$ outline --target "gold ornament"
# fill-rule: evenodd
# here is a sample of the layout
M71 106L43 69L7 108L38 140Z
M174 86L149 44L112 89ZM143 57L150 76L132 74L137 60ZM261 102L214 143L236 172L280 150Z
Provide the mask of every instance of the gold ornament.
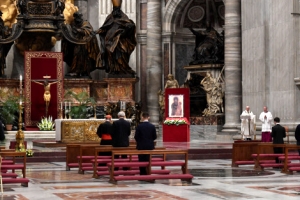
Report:
M122 3L122 0L112 0L112 3L114 7L121 7Z

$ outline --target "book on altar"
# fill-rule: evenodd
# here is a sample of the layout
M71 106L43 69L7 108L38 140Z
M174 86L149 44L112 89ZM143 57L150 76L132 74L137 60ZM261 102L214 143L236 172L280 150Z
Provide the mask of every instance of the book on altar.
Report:
M243 119L251 119L251 116L249 115L241 115L240 117L241 121Z

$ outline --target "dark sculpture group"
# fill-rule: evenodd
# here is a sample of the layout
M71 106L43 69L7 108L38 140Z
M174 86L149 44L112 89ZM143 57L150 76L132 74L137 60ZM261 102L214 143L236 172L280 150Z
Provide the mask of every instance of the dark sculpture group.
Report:
M130 56L134 50L136 45L136 27L133 21L129 19L127 15L122 12L121 8L122 0L112 0L113 6L113 11L106 19L102 27L95 31L89 22L83 19L82 13L76 12L73 15L74 20L70 24L64 23L64 19L63 12L65 5L63 0L55 0L54 5L54 10L51 14L55 22L61 31L57 31L62 35L55 36L58 40L62 39L62 51L64 54L64 61L69 65L70 69L68 75L72 77L89 77L90 73L97 69L104 70L110 74L129 74L134 77L135 76L135 72L129 65ZM17 7L19 14L17 18L18 20L18 31L16 31L17 24L11 28L5 27L3 21L0 15L0 77L3 77L4 73L6 56L10 48L7 44L8 43L4 38L16 39L25 31L26 23L30 22L31 17L28 13L28 5L27 0L17 0ZM97 35L98 35L101 43L98 45ZM11 46L12 42L9 43Z

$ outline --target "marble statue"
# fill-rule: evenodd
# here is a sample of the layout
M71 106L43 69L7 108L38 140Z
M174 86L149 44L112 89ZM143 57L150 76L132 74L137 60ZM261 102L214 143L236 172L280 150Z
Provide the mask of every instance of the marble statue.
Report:
M222 82L220 82L215 78L213 78L210 72L207 72L205 77L202 80L200 84L203 86L202 88L206 93L207 108L205 108L203 112L202 111L203 116L208 116L213 115L217 113L223 113L224 111L223 99L224 97L224 91Z
M158 96L159 112L159 121L163 121L164 120L165 110L165 95L163 91L161 90L159 90L157 94Z
M168 74L168 79L165 85L165 89L168 88L179 88L179 85L176 79L173 78L175 77L171 74Z

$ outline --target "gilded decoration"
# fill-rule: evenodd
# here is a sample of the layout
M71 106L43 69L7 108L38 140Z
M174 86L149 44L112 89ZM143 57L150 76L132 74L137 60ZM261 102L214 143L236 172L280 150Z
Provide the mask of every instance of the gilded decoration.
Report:
M85 127L84 125L85 129L84 132L85 140L88 141L100 141L100 140L97 134L95 134L97 131L98 126L102 123L100 122L93 121L91 122L85 122Z
M17 10L17 8L15 4L15 0L1 0L1 9L0 9L2 12L3 13L2 18L4 22L4 25L10 27L8 28L12 28L12 25L17 22L16 18L18 13Z
M65 8L63 12L64 17L65 21L66 24L70 24L72 23L74 19L73 14L78 11L78 7L73 4L72 0L66 0L65 3Z
M63 121L61 122L62 126L61 132L62 136L62 142L66 143L79 142L100 142L100 138L97 136L96 132L99 125L105 121L103 120L93 120L79 121L74 120L70 121Z
M14 96L18 97L20 95L19 86L19 82L18 80L0 79L0 102L4 101L10 96Z
M97 103L102 103L107 101L108 97L108 90L107 88L108 86L107 82L101 81L97 81L95 79L91 85L91 97L92 95L95 99Z
M112 84L110 87L109 92L110 100L113 101L117 101L121 99L123 100L128 99L130 100L132 96L131 89L131 84L121 84L123 85L116 84Z
M19 51L20 55L24 55L25 51L51 51L51 50L54 46L56 42L56 41L52 36L51 37L52 33L46 33L48 32L43 33L27 32L25 33L24 33L15 41L15 45ZM33 23L29 25L32 26L37 26L34 28L37 28L38 24ZM45 25L41 24L39 24L43 27Z
M103 80L108 83L108 100L106 101L113 102L118 102L119 100L124 101L129 101L134 102L133 97L134 99L135 89L134 84L139 80L135 78L107 78Z
M34 2L29 2L27 7L28 9L28 14L33 15L51 15L53 11L53 6L52 2L44 3L36 2L38 3Z
M69 79L65 79L64 82L65 83L64 85L65 91L71 91L75 93L76 94L78 94L82 92L86 92L89 96L90 94L90 85L92 82L91 80L87 80ZM70 96L68 100L75 104L79 104L79 103L75 98L71 97Z
M45 58L55 58L57 62L57 66L56 64L57 70L57 80L63 80L63 58L61 53L51 52L26 52L25 57L25 73L24 71L25 77L25 87L24 85L25 91L25 102L27 102L24 109L25 111L25 124L28 125L34 125L37 123L32 121L31 120L31 103L30 105L31 99L31 63L32 59L44 57ZM59 113L59 102L63 102L63 82L61 81L57 83L57 113Z
M96 88L95 91L95 96L96 100L101 102L106 101L108 97L108 93L107 88Z

